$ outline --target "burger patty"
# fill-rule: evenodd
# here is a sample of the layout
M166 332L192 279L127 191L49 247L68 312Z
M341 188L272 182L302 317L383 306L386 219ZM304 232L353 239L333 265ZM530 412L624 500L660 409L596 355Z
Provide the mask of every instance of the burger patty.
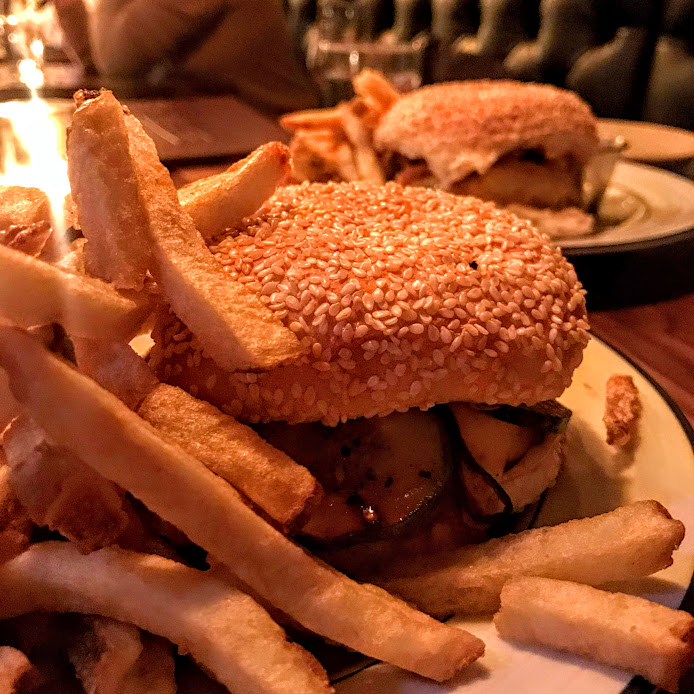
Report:
M549 160L536 150L525 150L508 154L501 158L483 174L474 173L457 182L450 188L450 192L462 195L470 195L502 205L519 204L540 208L561 209L568 207L580 207L582 203L582 167L575 159L568 157ZM424 160L411 161L401 157L396 159L391 169L392 178L400 184L433 187L438 183Z

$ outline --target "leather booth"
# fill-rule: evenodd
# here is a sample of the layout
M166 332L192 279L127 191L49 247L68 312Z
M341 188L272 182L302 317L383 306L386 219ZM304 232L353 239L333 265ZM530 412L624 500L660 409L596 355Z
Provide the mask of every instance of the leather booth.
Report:
M408 40L421 31L429 32L432 42L432 58L425 79L432 81L488 77L503 77L552 83L575 90L592 105L598 116L643 119L694 129L694 0L352 0L357 4L367 3L375 18L363 39L377 39L384 31L400 40ZM298 49L302 46L302 38L315 17L317 0L287 0L288 16Z

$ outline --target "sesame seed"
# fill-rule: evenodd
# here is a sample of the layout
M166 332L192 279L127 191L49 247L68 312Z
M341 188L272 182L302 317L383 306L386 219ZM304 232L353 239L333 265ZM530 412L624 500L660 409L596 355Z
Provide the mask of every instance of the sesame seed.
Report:
M336 321L342 321L346 320L351 316L352 310L350 307L346 307L337 313L335 317Z

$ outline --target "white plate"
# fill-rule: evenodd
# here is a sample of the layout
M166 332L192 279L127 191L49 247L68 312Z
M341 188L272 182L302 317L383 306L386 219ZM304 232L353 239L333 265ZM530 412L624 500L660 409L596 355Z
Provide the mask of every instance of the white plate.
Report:
M694 182L681 176L648 165L622 161L616 165L600 209L599 217L603 230L587 236L563 239L558 242L568 253L619 251L632 244L639 245L646 243L665 243L682 233L691 232L694 227Z
M673 162L694 158L694 132L670 126L645 122L614 119L598 119L598 132L600 137L604 139L613 139L619 136L625 137L629 145L623 156L627 158L646 163Z
M652 577L619 586L621 590L634 593L673 607L679 606L694 572L694 455L691 426L651 381L610 347L594 338L589 345L572 385L560 400L574 411L567 437L567 462L555 487L547 493L535 525L551 525L573 518L594 515L635 500L654 498L664 504L688 529L687 538L676 553L674 565ZM454 681L441 685L425 681L384 664L373 665L337 683L337 694L531 694L620 694L632 678L625 672L546 649L515 646L499 638L489 619L454 621L483 639L488 647L485 656ZM639 439L632 452L615 452L606 445L603 418L605 380L613 373L631 374L640 392L643 408Z

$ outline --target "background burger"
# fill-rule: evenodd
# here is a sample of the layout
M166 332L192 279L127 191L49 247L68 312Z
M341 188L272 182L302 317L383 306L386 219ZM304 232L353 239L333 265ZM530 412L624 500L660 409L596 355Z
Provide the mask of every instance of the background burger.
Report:
M397 97L379 115L371 108L368 94L336 109L343 123L335 123L332 130L325 128L329 121L295 115L284 117L282 125L295 132L292 148L298 180L374 178L374 168L361 165L364 135L355 138L349 119L356 113L365 125L383 179L414 185L435 187L461 194L469 194L507 206L553 235L587 233L592 229L593 218L583 210L583 179L585 166L598 150L597 122L588 105L572 92L551 86L502 80L470 81L432 85ZM346 143L353 144L354 166L339 166L346 155ZM358 91L360 83L357 77L354 83Z
M480 538L492 525L538 498L554 482L560 466L560 442L569 413L553 401L569 383L587 341L584 293L569 262L526 222L477 199L414 186L329 183L283 187L256 213L210 248L232 278L246 285L299 339L305 354L295 361L266 372L224 372L203 350L191 332L171 313L161 317L155 329L151 364L162 379L214 404L241 420L255 425L263 437L313 471L325 493L298 534L303 541L351 571L370 569L396 552L439 550Z

